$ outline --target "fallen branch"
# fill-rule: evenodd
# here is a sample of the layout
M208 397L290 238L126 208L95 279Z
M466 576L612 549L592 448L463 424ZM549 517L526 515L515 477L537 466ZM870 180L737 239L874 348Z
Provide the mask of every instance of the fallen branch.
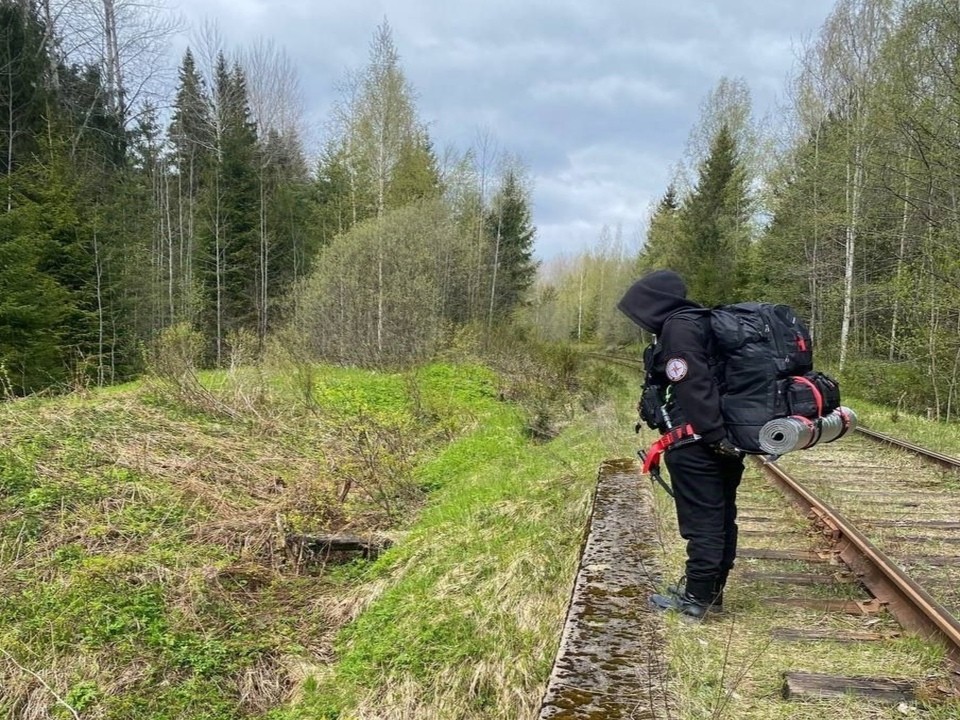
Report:
M0 652L12 663L20 670L32 676L55 698L57 702L65 707L72 715L77 720L81 720L78 712L57 693L49 684L44 681L42 677L35 672L23 666L8 652L4 649L0 648Z
M375 557L393 544L389 539L380 537L376 538L364 538L359 536L341 535L315 535L291 534L286 537L288 543L302 546L314 553L347 552L357 552L362 553L367 557Z

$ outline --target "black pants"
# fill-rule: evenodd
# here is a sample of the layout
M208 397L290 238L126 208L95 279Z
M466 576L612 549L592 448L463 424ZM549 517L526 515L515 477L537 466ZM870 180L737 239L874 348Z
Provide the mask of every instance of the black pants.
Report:
M701 442L691 444L670 450L664 455L674 492L680 534L687 542L686 573L688 588L701 587L724 582L735 561L737 545L736 492L741 480L744 467L742 459L720 457Z

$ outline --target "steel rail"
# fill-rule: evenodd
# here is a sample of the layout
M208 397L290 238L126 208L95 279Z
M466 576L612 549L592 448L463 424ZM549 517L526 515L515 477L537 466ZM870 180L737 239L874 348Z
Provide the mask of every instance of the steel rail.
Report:
M642 361L613 355L607 355L600 353L587 352L583 354L589 358L601 360L636 369L643 369L643 365Z
M912 452L922 457L933 461L948 469L956 471L960 469L960 459L936 452L897 438L866 428L857 426L856 431L874 440L888 444L894 447Z
M838 512L817 497L772 462L756 456L756 461L773 484L784 493L794 506L806 514L814 516L831 534L835 543L835 552L853 571L858 578L891 613L904 628L944 643L950 660L960 665L960 622L935 600L888 557L874 545L851 523Z

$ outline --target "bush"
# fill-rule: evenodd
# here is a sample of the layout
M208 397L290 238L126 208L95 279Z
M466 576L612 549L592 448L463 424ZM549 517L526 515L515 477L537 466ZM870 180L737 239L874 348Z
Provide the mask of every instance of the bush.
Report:
M628 383L620 373L606 365L593 364L583 372L581 395L583 408L589 411L597 407L605 400L615 394L625 391Z
M919 367L909 362L892 363L886 360L866 359L860 358L848 363L840 377L842 397L856 396L872 402L898 408L912 413L926 414L928 408L936 408L936 399L930 380L927 367Z

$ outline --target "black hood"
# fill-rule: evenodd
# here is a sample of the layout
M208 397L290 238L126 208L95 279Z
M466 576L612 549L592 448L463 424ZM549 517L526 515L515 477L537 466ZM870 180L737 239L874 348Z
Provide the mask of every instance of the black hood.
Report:
M670 270L658 270L648 274L633 284L618 303L617 308L644 330L659 335L667 318L680 309L701 307L700 305L686 298L686 285L678 274Z

